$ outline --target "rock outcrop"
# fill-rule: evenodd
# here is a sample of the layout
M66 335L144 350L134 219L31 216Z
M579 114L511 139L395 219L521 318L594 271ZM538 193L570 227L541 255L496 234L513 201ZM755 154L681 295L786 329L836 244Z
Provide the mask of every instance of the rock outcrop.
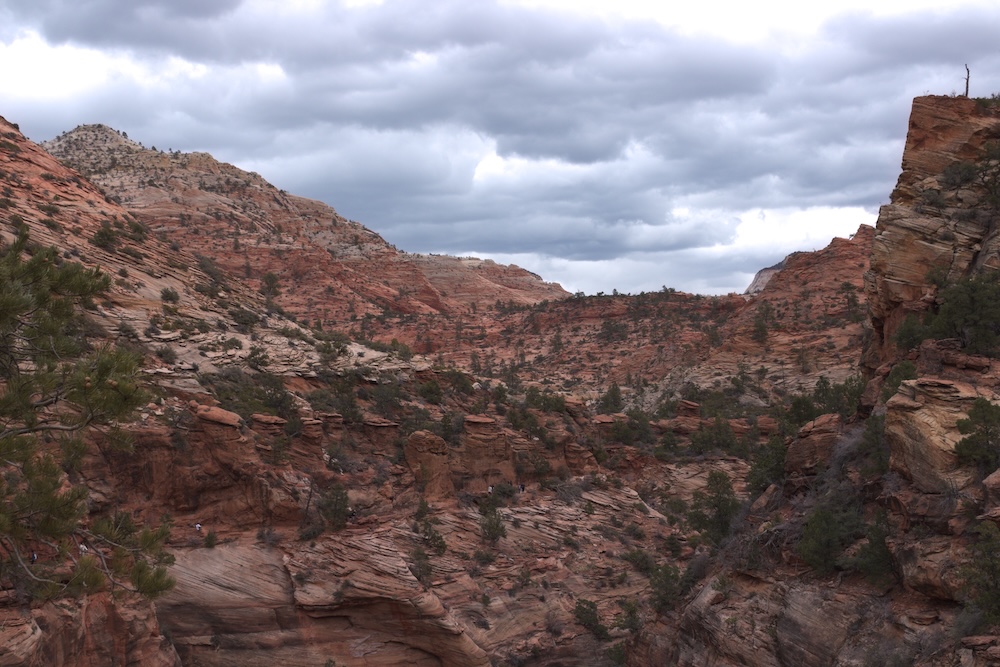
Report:
M892 336L908 315L920 315L932 308L938 285L966 276L975 271L1000 268L998 238L993 229L991 206L975 178L976 165L988 159L982 154L986 146L1000 138L1000 117L994 108L968 98L932 96L914 99L902 162L902 171L889 203L881 208L871 255L871 268L865 275L865 289L871 313L874 341L866 349L864 362L872 371L898 355Z

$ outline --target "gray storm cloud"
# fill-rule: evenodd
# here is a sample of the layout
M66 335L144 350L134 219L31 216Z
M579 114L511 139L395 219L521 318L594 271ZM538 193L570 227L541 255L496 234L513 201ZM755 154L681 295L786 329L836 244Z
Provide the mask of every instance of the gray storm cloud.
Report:
M739 215L749 210L860 207L873 212L895 183L911 97L957 90L969 62L977 95L1000 89L997 10L959 8L884 18L855 13L835 17L807 42L793 44L732 44L713 36L684 34L648 21L605 22L592 17L485 2L391 0L357 9L329 2L311 10L283 10L278 3L190 0L8 0L0 10L0 39L9 44L28 29L50 43L96 49L130 58L154 73L179 60L198 67L198 74L145 84L125 76L109 77L82 95L56 105L26 96L14 96L0 112L39 141L86 122L106 122L151 146L210 151L218 158L251 169L289 191L324 200L406 250L533 257L532 271L549 266L588 291L635 291L651 284L722 291L745 287L746 276L797 248L774 245L767 252L733 247L727 260L707 262L698 252L733 243ZM615 261L628 270L592 270L598 263Z

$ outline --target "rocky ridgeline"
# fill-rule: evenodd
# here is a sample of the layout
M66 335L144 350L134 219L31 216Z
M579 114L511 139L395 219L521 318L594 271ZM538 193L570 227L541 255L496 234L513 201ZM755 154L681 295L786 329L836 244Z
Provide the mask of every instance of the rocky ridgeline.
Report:
M665 290L654 294L572 297L528 272L482 260L408 255L320 203L295 197L210 156L149 150L104 126L83 126L45 145L71 169L0 121L0 230L8 240L19 223L29 225L32 239L115 276L115 287L91 313L95 337L142 351L152 400L129 426L137 445L125 453L92 441L72 482L87 486L90 521L123 508L140 524L172 517L175 589L153 602L105 591L58 601L30 600L12 576L0 575L0 665L396 665L865 665L986 666L1000 659L1000 637L975 633L964 586L976 520L1000 515L1000 481L980 476L956 457L957 426L977 397L996 398L995 362L947 340L928 340L902 351L896 332L909 314L935 309L942 280L993 265L991 226L980 187L956 177L953 163L977 159L1000 122L990 111L962 98L916 99L899 186L877 223L816 252L792 254L752 294L706 297ZM61 558L42 549L43 563Z
M278 303L292 315L330 327L366 315L380 315L386 310L404 313L453 313L500 299L523 305L568 296L564 290L524 270L487 261L402 253L357 222L346 220L326 204L281 192L259 176L219 162L206 153L185 154L147 149L104 125L79 127L43 145L47 150L92 180L154 232L188 250L211 258L221 267L256 288L267 273L275 274L284 288Z
M729 379L743 373L759 377L759 400L768 401L776 394L811 390L821 376L838 383L857 373L858 356L866 330L863 279L875 230L863 225L851 239L837 239L820 251L795 254L786 259L786 266L755 295L700 296L665 289L654 293L576 297L523 307L507 303L493 303L477 310L443 317L415 317L393 312L352 325L366 337L382 340L398 339L417 351L483 376L498 378L511 374L591 401L615 381L640 404L652 409L663 394L669 396L689 385L707 389L729 385Z
M306 323L388 343L394 338L417 352L469 370L514 365L525 380L546 381L590 399L613 381L623 385L656 383L654 393L673 392L689 382L706 388L743 370L765 370L767 390L792 391L811 388L820 375L839 382L855 372L865 306L861 278L867 268L871 230L865 226L850 240L840 239L818 253L795 253L773 283L750 299L738 296L704 297L666 290L632 297L601 296L578 299L531 273L485 260L401 253L358 223L343 219L331 207L277 190L259 176L219 162L204 153L184 154L147 149L103 125L80 126L43 146L92 180L157 235L190 253L209 258L218 266L255 289L269 272L279 280L274 304Z

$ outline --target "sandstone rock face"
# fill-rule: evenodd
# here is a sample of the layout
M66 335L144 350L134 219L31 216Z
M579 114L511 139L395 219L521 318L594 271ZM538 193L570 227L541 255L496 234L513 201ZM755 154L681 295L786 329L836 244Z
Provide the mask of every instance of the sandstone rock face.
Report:
M511 446L506 436L494 419L475 415L466 415L465 420L465 434L461 439L461 446L452 457L451 469L455 487L482 494L491 486L504 482L513 483L515 479Z
M765 268L758 271L751 283L747 288L744 293L748 295L756 294L762 291L773 276L780 272L785 267L785 259L780 262L770 267Z
M945 535L933 535L922 539L894 545L894 558L900 569L900 574L908 586L930 597L945 600L954 600L961 599L964 579L960 571L962 564L966 562L965 550L953 537Z
M235 413L224 410L218 407L210 406L197 406L195 410L197 418L213 423L231 427L239 427L243 421L241 417Z
M426 431L415 431L407 440L404 450L407 462L414 475L424 486L424 492L428 500L434 500L454 497L455 488L452 482L448 445L442 438Z
M815 583L791 581L782 584L769 578L738 576L723 581L714 578L684 610L671 649L657 645L670 637L656 637L640 656L648 664L673 664L685 667L707 667L738 665L766 667L851 665L871 653L872 640L893 632L893 626L900 622L888 601L852 586L834 587Z
M834 445L840 438L842 423L840 416L831 414L822 416L804 425L786 451L785 467L786 473L795 476L807 475L815 473L818 466L826 465L832 457Z
M71 667L102 667L108 665L149 665L153 667L180 667L181 662L172 644L161 634L151 605L133 600L131 605L118 603L106 594L95 594L81 600L49 603L30 610L14 610L0 605L0 664L4 667L41 667L51 665Z
M881 208L872 250L871 268L865 277L865 288L870 308L875 341L866 349L865 363L872 370L893 358L896 352L892 337L907 315L924 313L932 303L936 292L935 279L955 280L973 269L1000 268L998 238L991 230L989 217L981 206L982 194L969 187L951 187L944 175L945 169L954 163L976 161L980 150L987 141L996 139L1000 128L1000 116L969 98L919 97L914 100L902 163L902 172L889 204Z
M918 380L904 381L896 395L892 397L886 405L885 433L890 449L890 466L910 480L918 490L927 493L943 493L953 489L964 489L973 482L973 472L967 467L959 467L954 451L955 445L963 436L957 431L956 422L965 417L974 400L979 394L975 388L967 384L922 377Z
M186 664L263 666L277 664L322 664L329 655L347 655L366 665L489 665L486 653L467 637L433 594L426 592L410 573L395 546L376 535L359 534L336 541L325 540L313 549L289 555L276 548L231 544L181 553L173 570L179 585L157 604L158 613Z

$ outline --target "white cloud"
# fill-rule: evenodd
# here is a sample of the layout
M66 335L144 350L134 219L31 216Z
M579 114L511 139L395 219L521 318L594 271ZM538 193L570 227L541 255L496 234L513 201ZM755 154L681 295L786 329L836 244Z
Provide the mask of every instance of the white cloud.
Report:
M84 11L73 0L7 0L0 8L0 87L6 92L4 114L34 139L47 139L82 122L104 122L149 145L202 151L261 174L285 190L326 201L345 215L366 224L402 249L510 257L544 276L587 291L640 291L666 286L713 292L742 290L754 272L794 250L818 248L872 220L895 183L912 96L961 89L965 61L973 70L973 95L1000 90L1000 59L993 44L1000 29L1000 8L978 1L940 8L921 0L882 3L871 11L858 0L827 4L661 3L536 0L529 2L388 0L343 2L255 0L101 0Z
M724 241L693 247L690 239L682 251L644 250L670 244L669 236L682 236L704 224L704 218L695 218L688 210L674 210L671 216L675 223L671 226L635 225L630 231L629 250L610 260L575 260L534 253L495 253L485 249L464 251L458 254L492 259L501 263L513 263L534 272L572 292L582 291L589 294L616 289L625 292L655 291L666 285L687 292L710 294L743 293L758 270L775 263L792 252L818 250L826 246L833 237L849 238L862 224L875 225L875 214L856 207L833 208L819 207L810 209L752 210L733 215L719 211L714 224L725 224L718 221L731 215L731 235ZM705 238L711 235L701 232L692 238Z
M133 77L138 69L134 62L128 57L104 53L99 50L68 45L51 46L35 30L21 30L9 43L0 42L0 86L6 97L50 103L60 99L73 98L105 85L115 76Z
M778 39L792 45L801 38L815 34L825 22L838 15L861 13L881 17L940 10L943 4L938 0L841 0L834 2L789 2L785 0L759 0L752 2L737 0L703 0L679 3L655 0L504 0L505 4L536 8L553 8L567 12L600 16L606 19L650 19L690 34L714 35L732 42L755 42ZM960 5L988 8L994 4L989 0L964 0Z
M833 237L847 237L852 234L863 224L874 226L878 215L861 207L811 207L800 209L759 209L742 213L738 216L740 221L736 229L735 237L728 249L742 248L754 251L770 249L787 254L796 250L817 250L826 246Z

